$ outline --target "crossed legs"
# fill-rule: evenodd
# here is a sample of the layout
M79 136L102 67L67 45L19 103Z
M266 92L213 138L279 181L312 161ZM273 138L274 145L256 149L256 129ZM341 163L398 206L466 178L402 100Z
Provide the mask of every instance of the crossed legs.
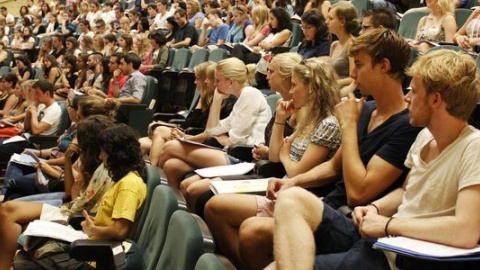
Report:
M18 245L17 240L23 229L23 227L33 220L39 219L42 211L42 204L38 203L15 201L10 201L2 204L0 208L0 270L5 270L9 269L14 257Z

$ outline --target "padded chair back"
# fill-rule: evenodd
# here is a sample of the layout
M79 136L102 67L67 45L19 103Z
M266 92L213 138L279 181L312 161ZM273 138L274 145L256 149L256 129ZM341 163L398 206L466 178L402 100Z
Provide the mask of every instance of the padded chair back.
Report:
M204 253L198 260L196 266L195 265L195 270L234 270L235 266L225 257L217 254L209 253Z
M456 51L461 51L466 53L468 52L464 49L460 47L453 45L441 45L430 48L426 53L428 53L427 54L434 51L444 49Z
M167 62L167 67L170 67L173 63L173 59L174 61L175 54L177 50L176 48L170 48L169 50L169 54Z
M158 185L154 190L151 203L150 203L147 216L137 241L136 242L143 255L145 269L155 269L157 263L162 252L167 234L169 221L175 211L179 210L176 194L170 186L162 185Z
M350 2L354 5L357 11L357 15L360 22L363 15L363 12L371 8L372 5L370 0L351 0Z
M185 48L180 48L182 49L178 49L175 54L172 65L171 64L172 70L178 71L186 67L187 67L188 64L190 60L192 53L189 49Z
M227 50L220 48L216 48L218 49L211 50L209 56L208 60L211 61L218 62L224 59L228 58L229 53Z
M141 103L146 105L149 106L150 106L150 104L155 97L158 81L156 78L147 75L146 78L147 78L147 82L145 92Z
M205 48L201 48L199 49L198 49L192 54L188 67L189 70L193 70L193 68L203 62L205 62L208 60L209 54L209 50Z
M290 48L294 47L299 45L299 44L303 38L303 32L299 23L293 22L292 23L292 34L289 45Z
M57 102L61 109L61 114L60 121L58 127L58 129L55 135L58 136L62 135L65 131L70 125L70 120L66 103L65 101L57 101Z
M422 10L418 10L416 11L412 11L404 15L399 25L398 32L402 37L414 39L416 36L417 28L419 21L422 17L426 16L431 12L423 10Z
M7 58L5 62L7 66L13 66L14 61L14 57L13 52L9 49L5 51L7 51Z
M294 46L296 47L292 47L290 50L290 52L294 52L297 53L299 48L299 46Z
M457 27L458 29L462 27L466 21L473 11L471 9L463 8L456 8L455 11L455 18L457 23Z
M273 116L276 110L278 100L282 97L281 96L280 94L273 94L266 97L266 100L272 112L272 114Z
M11 70L12 69L8 66L2 66L0 69L0 76L2 76L10 72Z
M204 252L213 252L214 248L213 238L212 238L207 226L202 219L195 215L184 211L177 211L172 215L168 227L168 231L163 250L156 268L158 270L172 269L179 270L193 270L198 259ZM203 228L205 231L201 232Z
M37 80L41 79L43 74L42 68L35 68L34 71L34 79Z
M153 165L147 164L146 168L146 172L147 194L144 203L141 208L141 214L136 223L136 228L133 235L132 239L137 243L143 228L149 210L155 188L160 184L160 177L158 171Z

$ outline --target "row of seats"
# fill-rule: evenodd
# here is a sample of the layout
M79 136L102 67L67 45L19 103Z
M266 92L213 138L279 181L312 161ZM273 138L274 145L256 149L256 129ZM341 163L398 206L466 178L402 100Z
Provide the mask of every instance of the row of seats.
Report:
M186 211L187 210L184 198L178 190L174 190L166 184L166 179L162 178L155 167L147 165L147 197L143 206L142 214L137 222L133 238L136 247L143 260L143 269L176 269L180 270L227 269L234 269L233 265L224 257L214 254L215 250L214 240L207 226L201 218ZM119 248L119 243L107 241L89 240L79 240L72 243L70 256L80 261L97 261L97 269L125 269L126 265L124 252L116 252Z

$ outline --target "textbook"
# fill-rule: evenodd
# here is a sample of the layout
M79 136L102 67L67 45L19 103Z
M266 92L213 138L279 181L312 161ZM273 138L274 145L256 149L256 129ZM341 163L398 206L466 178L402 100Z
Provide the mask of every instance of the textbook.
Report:
M56 222L51 221L37 220L32 221L34 222L30 222L26 229L23 233L28 238L29 236L34 237L44 237L54 239L71 243L76 240L85 239L89 237L82 231L78 231L70 227Z
M258 193L263 194L266 192L268 185L268 181L272 178L264 178L260 179L239 180L217 181L211 181L211 190L216 194L222 194L243 193Z
M0 119L0 127L13 127L16 125L4 119Z
M224 151L223 149L208 145L194 141L188 139L184 137L182 138L178 138L177 140L183 143L185 143L197 146L213 149L217 150Z
M253 163L248 163L244 162L238 164L232 165L216 166L199 169L195 170L195 174L196 173L202 177L206 178L226 176L237 175L243 175L249 172L254 168L255 164Z
M15 163L33 167L37 164L42 161L44 161L44 159L40 158L38 158L35 154L28 150L25 150L25 153L18 154L14 153L11 158L11 161Z
M224 42L223 47L226 49L231 52L232 52L233 49L236 44L240 45L246 49L251 52L253 52L253 48L245 44L241 43L225 43Z
M441 244L399 236L400 237L380 238L373 245L374 248L393 252L407 256L417 258L429 260L446 261L478 260L480 259L480 246L474 247L476 248L466 249L458 248Z

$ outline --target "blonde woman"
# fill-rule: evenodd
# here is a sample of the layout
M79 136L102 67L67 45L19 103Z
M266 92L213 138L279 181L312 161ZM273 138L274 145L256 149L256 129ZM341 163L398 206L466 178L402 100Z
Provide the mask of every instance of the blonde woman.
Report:
M225 147L234 144L245 144L256 145L263 141L264 130L271 117L271 111L265 99L259 90L247 85L247 70L245 64L237 58L230 58L220 61L217 65L215 73L215 84L216 88L210 110L205 132L217 146ZM163 154L160 158L159 166L163 168L172 187L178 188L181 179L185 173L192 171L196 168L200 168L238 163L240 160L230 157L224 151L191 145L175 140L166 143ZM220 113L224 99L228 98L231 94L238 98L229 116L224 119L220 120Z
M201 12L201 8L199 2L197 1L190 1L188 2L187 3L187 9L186 11L188 19L189 24L193 26L197 29L200 29L202 25L205 15Z
M454 36L453 40L458 46L468 50L473 50L475 44L480 42L480 7L474 10L463 25L457 32Z
M418 24L417 32L415 40L410 40L408 44L422 52L426 52L432 45L426 42L421 42L424 41L441 42L454 43L454 37L457 27L456 21L454 15L454 3L450 0L426 0L427 7L430 11L430 14L421 18Z
M152 46L149 38L141 34L136 34L133 39L134 49L135 53L141 57L142 61L142 62L147 58L152 48ZM148 35L151 36L152 34Z
M247 36L243 43L249 46L255 46L257 45L270 34L269 17L269 9L264 5L259 5L254 7L251 13L252 22L253 26L253 31L249 34Z
M189 139L194 141L203 142L207 137L205 132L195 136L185 135L181 130L189 127L202 128L202 130L206 126L210 108L215 90L214 82L216 63L209 61L200 64L194 68L195 76L196 76L195 83L199 92L200 96L199 100L195 108L187 117L185 122L178 128L171 128L166 126L162 126L161 123L152 123L150 132L152 133L151 138L142 138L140 141L142 146L142 150L146 152L150 151L149 157L150 157L151 164L158 165L159 159L162 154L165 142L175 138L178 136L185 136ZM220 118L222 119L228 116L232 109L234 102L232 98L224 100L220 114Z
M99 52L102 53L104 49L105 46L103 34L96 34L93 38L93 47L95 52Z

